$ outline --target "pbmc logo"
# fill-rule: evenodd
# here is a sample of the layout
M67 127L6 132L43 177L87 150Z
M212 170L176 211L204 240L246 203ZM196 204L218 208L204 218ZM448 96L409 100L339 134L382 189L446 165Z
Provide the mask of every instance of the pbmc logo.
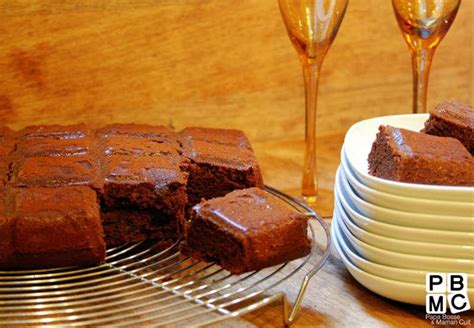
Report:
M470 305L467 293L468 283L467 274L463 273L426 273L426 312L429 314L445 314L449 304L450 312L454 314L469 310L470 309Z

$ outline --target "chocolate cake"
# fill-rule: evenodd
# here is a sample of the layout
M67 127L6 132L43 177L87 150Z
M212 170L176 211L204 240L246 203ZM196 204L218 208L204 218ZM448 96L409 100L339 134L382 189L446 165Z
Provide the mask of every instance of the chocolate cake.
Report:
M232 192L223 197L205 200L193 207L189 219L185 226L185 243L182 247L183 252L206 261L214 261L224 268L232 273L237 274L260 269L302 257L310 253L311 243L307 235L307 217L287 207L276 197L258 188L250 188Z
M242 189L252 187L263 187L262 179L257 161L248 140L242 132L235 130L190 128L182 130L179 134L182 136L183 154L190 161L186 168L189 174L188 188L189 207L197 203L202 199L208 199L223 196L229 192L238 189Z
M10 157L14 149L14 143L12 137L12 132L9 128L0 126L0 187L5 185L9 179L9 168L11 160Z
M13 264L13 255L14 251L12 247L12 237L11 218L7 214L7 193L5 188L0 187L0 269L2 266L11 267Z
M0 158L5 158L9 156L10 156L14 149L13 132L9 128L0 126Z
M425 127L421 132L432 135L456 138L465 146L472 155L474 155L474 108L461 102L444 101L436 106L434 110L430 112L430 117L425 123Z
M104 231L105 239L108 246L117 246L122 244L138 242L140 241L154 239L162 242L162 245L178 239L178 233L175 224L159 215L155 211L133 210L101 210L101 219Z
M103 204L107 208L128 208L161 210L164 215L179 218L181 221L184 214L184 207L187 202L186 187L186 183L187 175L181 171L179 165L181 159L170 156L142 157L136 156L123 156L107 156L104 167L105 173L105 179L102 197Z
M165 127L133 124L113 124L97 130L90 130L83 124L67 126L56 125L46 126L30 126L16 133L0 126L0 238L0 268L30 268L97 264L105 260L104 242L110 246L150 239L160 240L163 244L176 241L182 230L186 208L195 204L188 201L188 195L196 200L222 195L230 191L251 186L263 186L260 172L249 142L242 131L190 128L177 134Z
M8 181L9 177L9 164L8 160L4 159L5 158L0 158L0 187L5 186Z
M75 156L84 155L92 152L95 145L95 140L90 137L73 138L59 139L51 137L46 137L42 138L20 139L17 143L17 152L24 157L41 157L64 156Z
M66 126L57 125L45 126L29 126L17 133L16 149L12 156L12 173L10 184L15 187L57 187L75 185L87 185L97 189L102 189L100 161L96 148L96 142L88 128L83 124Z
M110 137L103 139L105 155L107 156L116 155L143 156L179 156L178 147L174 143L163 142L162 140L153 138L132 138L125 136L110 136Z
M5 136L10 136L12 132L12 130L6 126L0 126L0 141L3 141L3 138L7 137Z
M368 158L369 168L369 173L374 176L395 181L444 185L474 185L474 159L458 139L434 136L388 126L380 126L379 131Z
M207 128L193 127L189 127L184 129L179 133L186 139L191 140L196 140L215 143L216 144L220 144L244 148L251 150L252 148L249 141L243 132L239 130L227 129L217 129Z
M105 258L105 246L98 205L95 192L87 187L81 186L79 187L42 188L25 188L11 189L3 199L10 199L11 203L9 210L3 209L0 223L2 234L9 232L7 237L2 239L2 254L8 254L0 256L0 268L43 268L63 266L80 266L100 263Z
M101 189L100 169L97 157L88 155L83 155L79 156L72 156L30 157L20 159L13 164L13 173L11 182L13 186L20 187L57 187L71 185L87 185L92 186L97 189Z
M97 134L100 138L105 157L103 165L104 171L104 188L101 197L104 207L108 209L130 209L147 210L154 209L158 215L166 218L176 226L180 227L184 218L184 208L188 201L186 192L187 174L182 169L185 159L180 156L181 150L175 133L163 126L113 124L98 130Z
M170 144L174 146L178 146L178 140L176 134L172 131L166 127L162 126L157 126L141 124L112 124L97 130L96 133L97 136L103 139L109 138L113 136L120 136L125 137L129 139L135 138L144 139L152 139L156 143L165 143Z
M19 132L20 138L21 139L52 138L59 139L76 139L84 137L91 133L85 124L78 124L76 125L35 125L29 126L25 128Z

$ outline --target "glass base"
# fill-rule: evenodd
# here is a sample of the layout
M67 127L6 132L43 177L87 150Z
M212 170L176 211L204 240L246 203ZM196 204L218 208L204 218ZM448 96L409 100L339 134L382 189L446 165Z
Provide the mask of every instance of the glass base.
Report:
M303 195L302 194L301 199L305 202L311 207L312 207L316 204L317 200L317 195L311 196L307 196Z

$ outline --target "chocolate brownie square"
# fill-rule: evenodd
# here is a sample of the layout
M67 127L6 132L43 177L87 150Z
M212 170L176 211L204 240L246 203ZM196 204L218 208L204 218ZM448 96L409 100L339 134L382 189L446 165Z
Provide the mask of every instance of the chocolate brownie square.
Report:
M37 157L60 156L66 156L83 155L94 151L96 143L87 127L83 124L64 126L60 125L42 126L29 126L18 133L19 137L17 142L16 157Z
M180 133L185 139L192 140L196 140L209 142L237 147L242 148L252 149L251 145L249 141L243 132L239 130L229 129L202 128L202 127L190 127L182 130Z
M232 192L223 197L205 200L193 207L189 219L185 225L185 242L181 248L184 253L206 261L214 261L231 273L237 274L260 269L282 263L302 257L310 253L311 243L307 233L307 217L288 207L276 197L258 188L251 188Z
M10 158L12 153L14 149L14 143L13 132L9 128L4 126L0 126L0 187L4 186L8 182L9 178L9 168L11 160Z
M84 155L94 151L95 147L95 141L89 137L74 138L68 139L60 139L48 137L42 138L24 139L17 142L17 153L20 153L24 157L39 157L62 156L71 156Z
M0 125L0 140L6 136L7 136L11 135L12 131L11 129L6 126L4 126Z
M56 187L70 185L87 185L99 190L102 188L101 170L98 157L91 155L82 155L78 156L35 157L22 158L13 163L12 185L18 187Z
M0 187L6 185L9 179L9 164L10 164L8 160L0 158Z
M202 199L207 199L222 196L234 190L252 187L263 187L263 182L259 167L250 145L244 134L240 131L232 130L194 128L190 129L188 128L180 132L183 148L183 156L191 161L184 166L189 174L188 185L188 189L189 207L197 203Z
M102 140L105 156L116 155L145 156L179 156L178 148L172 141L166 142L161 138L132 138L127 136L119 135L118 136L112 135Z
M127 243L131 243L153 239L159 241L161 246L168 245L177 240L178 236L175 222L171 222L159 215L155 211L137 210L103 210L101 213L101 219L104 231L107 246L116 246Z
M96 131L96 135L101 138L108 138L112 136L120 136L128 138L153 139L155 143L167 143L172 145L177 146L178 142L175 133L166 127L162 126L156 126L141 124L112 124L99 129Z
M14 149L15 141L15 139L13 131L9 129L10 128L4 126L0 126L0 159L5 159L10 156Z
M47 125L29 126L20 131L19 134L22 139L50 138L63 139L78 139L90 134L89 130L85 124L78 124L74 125Z
M9 264L12 260L13 253L12 240L12 235L13 231L12 229L11 218L7 212L7 204L9 201L7 198L7 192L5 188L0 188L0 267L4 264Z
M373 176L396 181L428 184L449 185L474 185L474 159L458 139L446 137L440 137L387 126L380 126L379 131L368 158L369 172Z
M461 102L448 101L444 101L436 106L434 110L430 112L430 117L425 123L425 127L421 132L432 135L456 138L465 146L472 155L474 155L474 108Z
M105 176L104 187L102 197L102 203L107 208L140 209L153 209L160 210L161 215L172 218L177 217L182 220L184 213L184 206L187 202L186 187L187 174L181 171L180 166L181 158L172 156L155 156L151 157L143 156L115 156L107 156L105 160Z
M98 205L95 192L89 188L84 186L77 187L45 188L22 188L11 190L14 203L12 210L10 223L11 239L11 246L14 254L12 261L0 262L0 267L17 268L44 268L62 266L76 266L93 265L103 262L105 258L105 246Z

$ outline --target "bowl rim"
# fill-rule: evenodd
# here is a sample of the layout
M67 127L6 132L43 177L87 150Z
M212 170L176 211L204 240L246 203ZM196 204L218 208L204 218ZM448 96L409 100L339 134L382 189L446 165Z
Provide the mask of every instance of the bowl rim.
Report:
M334 240L334 245L339 246L342 251L349 261L355 266L359 267L359 269L373 275L381 277L386 279L395 280L391 278L383 276L379 274L374 273L374 271L380 271L378 270L389 271L393 271L393 274L402 277L406 277L406 275L412 275L410 276L419 275L418 279L423 278L423 280L428 271L415 269L400 268L378 263L376 263L364 258L358 254L357 254L355 250L351 249L351 246L347 244L335 228L332 232ZM356 258L357 261L376 269L372 272L369 272L364 268L357 265L352 258ZM474 273L469 273L467 274L470 279L474 280ZM399 280L408 283L417 283L413 281ZM335 221L333 217L332 225ZM340 222L336 222L337 226Z
M398 225L409 227L427 228L428 226L433 229L454 231L459 232L463 232L467 229L474 229L474 217L440 215L424 213L417 213L397 210L383 207L366 201L361 198L353 191L351 186L341 178L341 166L336 171L335 184L340 188L339 192L342 193L343 188L357 208L361 207L365 209L369 209L372 213L377 213L377 218L372 217L372 219L386 223L389 221L386 217L391 217L390 218L390 222L410 222L407 224L403 224L399 223ZM457 228L453 230L452 227L461 224L464 228ZM379 216L385 217L384 219L380 219ZM421 225L420 222L427 225ZM412 219L416 216L416 220Z
M430 114L399 114L397 115L391 115L375 117L367 119L357 122L350 127L347 132L344 139L344 145L342 150L347 156L348 162L355 173L361 180L368 182L367 185L377 186L381 189L389 190L397 194L408 194L415 197L419 197L427 193L431 194L433 199L450 199L464 196L466 201L471 201L474 197L474 187L466 186L453 186L435 185L421 184L393 181L372 176L363 170L355 163L350 155L351 150L351 146L355 146L352 141L357 131L367 129L367 125L373 125L390 124L391 121L400 120L404 120L413 122L413 120L426 120ZM407 128L396 123L397 127Z
M392 244L392 248L399 247L400 250L397 251L401 254L414 255L428 256L430 255L415 253L410 253L401 249L423 249L427 251L430 250L442 252L454 252L465 251L473 254L471 258L465 258L470 260L474 260L474 246L446 244L439 243L403 240L389 237L382 236L367 231L359 227L354 223L350 219L343 209L336 205L335 208L335 213L337 210L338 217L348 229L357 239L377 248L390 251L396 251L394 250L381 245L388 244L388 243ZM373 240L378 240L379 246L358 237L354 230L360 234L364 234ZM448 258L461 258L459 257L443 256L439 255L439 257ZM433 256L437 256L434 253Z

